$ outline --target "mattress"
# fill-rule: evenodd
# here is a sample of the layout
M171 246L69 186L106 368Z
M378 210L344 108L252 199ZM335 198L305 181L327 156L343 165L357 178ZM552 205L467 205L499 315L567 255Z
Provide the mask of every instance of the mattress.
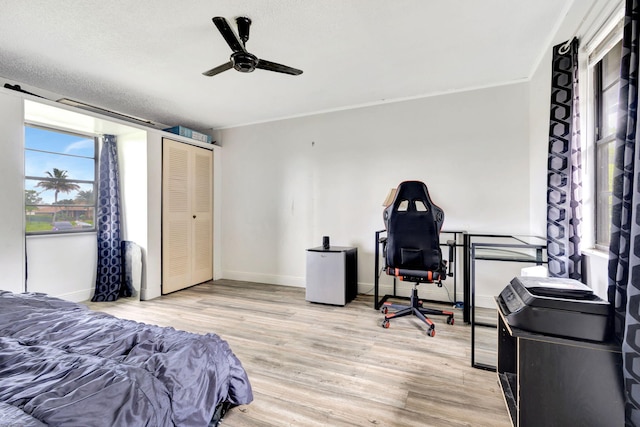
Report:
M106 426L206 426L216 422L221 406L227 408L253 401L252 390L246 371L227 343L214 333L198 334L121 319L104 313L95 312L82 305L39 294L16 294L0 290L0 420L24 417L23 425Z

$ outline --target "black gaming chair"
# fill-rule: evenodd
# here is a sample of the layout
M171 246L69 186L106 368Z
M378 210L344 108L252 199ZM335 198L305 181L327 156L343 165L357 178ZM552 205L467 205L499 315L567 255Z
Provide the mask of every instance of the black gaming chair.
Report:
M418 181L404 181L398 187L393 201L384 211L383 216L387 232L386 242L383 247L386 273L402 280L414 282L409 306L385 302L381 308L385 316L381 327L388 328L392 319L413 314L425 322L428 326L427 334L432 337L435 335L435 325L426 315L446 315L448 324L454 324L454 316L453 312L423 307L422 302L418 299L417 286L421 283L435 283L442 287L441 281L446 278L447 263L443 259L440 247L439 236L444 219L444 212L431 201L426 185Z

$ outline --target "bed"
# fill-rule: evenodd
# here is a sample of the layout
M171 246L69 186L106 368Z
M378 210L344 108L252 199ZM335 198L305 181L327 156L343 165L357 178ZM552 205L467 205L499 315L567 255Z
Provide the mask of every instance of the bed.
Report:
M82 305L40 294L28 293L22 295L0 290L0 425L40 426L44 425L85 426L215 426L229 408L251 402L254 396L245 370L226 342L214 334L203 335L121 319L107 314L93 311Z

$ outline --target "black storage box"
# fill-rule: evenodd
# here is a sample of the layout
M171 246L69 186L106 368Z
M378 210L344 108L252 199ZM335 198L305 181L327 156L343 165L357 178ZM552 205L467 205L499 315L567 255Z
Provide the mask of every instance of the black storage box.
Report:
M610 304L593 293L592 289L576 280L559 278L523 277L515 277L504 289L500 294L497 300L499 305L509 324L517 328L533 332L570 338L581 339L601 342L606 340L607 336L610 314Z

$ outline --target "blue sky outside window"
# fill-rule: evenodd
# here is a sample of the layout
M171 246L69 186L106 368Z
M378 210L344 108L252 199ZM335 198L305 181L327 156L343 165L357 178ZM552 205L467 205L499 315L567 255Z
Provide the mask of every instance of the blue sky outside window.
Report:
M50 172L55 168L67 171L68 180L95 181L95 141L93 137L72 134L26 126L25 131L25 176L34 178L47 177L46 171ZM36 187L39 179L26 179L25 184L25 190L36 190L41 198L43 204L50 204L54 202L54 192L50 190L42 191L42 188ZM76 192L59 194L58 199L73 199ZM77 183L82 187L82 191L93 190L93 184Z

